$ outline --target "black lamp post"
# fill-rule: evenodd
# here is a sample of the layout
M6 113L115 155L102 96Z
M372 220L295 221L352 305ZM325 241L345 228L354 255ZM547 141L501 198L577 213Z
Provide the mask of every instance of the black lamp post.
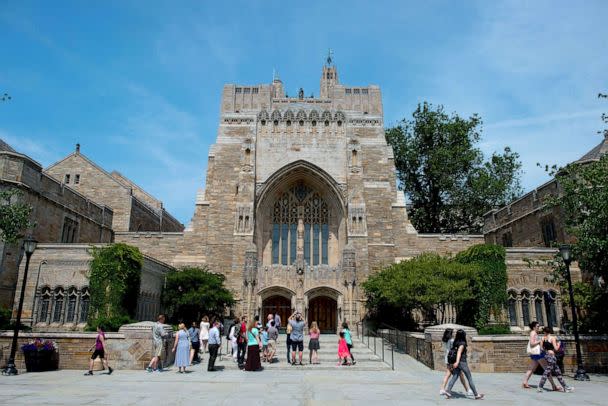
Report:
M564 244L559 247L560 253L566 266L566 277L568 284L569 293L572 316L573 330L575 338L577 362L577 370L574 379L581 381L589 381L590 379L583 367L582 357L580 345L580 340L579 336L577 314L575 306L573 289L572 284L570 271L569 267L572 261L571 250L570 245Z
M6 375L17 375L18 372L15 366L15 359L20 323L21 325L21 316L28 273L30 260L33 253L36 248L37 242L30 235L24 239L23 245L26 256L26 263L23 278L19 302L13 335L10 355L7 366L3 372Z

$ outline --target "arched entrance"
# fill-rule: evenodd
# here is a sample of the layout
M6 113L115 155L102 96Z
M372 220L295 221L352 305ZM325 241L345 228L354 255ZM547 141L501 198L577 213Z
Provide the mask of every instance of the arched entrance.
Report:
M291 304L291 300L283 296L278 295L274 295L268 297L262 301L262 313L260 316L261 322L265 325L268 314L273 314L278 313L281 318L281 328L285 328L288 319L291 314L292 309Z
M316 320L322 333L335 333L337 330L337 301L331 297L325 296L318 296L309 300L308 309L307 320L309 324Z

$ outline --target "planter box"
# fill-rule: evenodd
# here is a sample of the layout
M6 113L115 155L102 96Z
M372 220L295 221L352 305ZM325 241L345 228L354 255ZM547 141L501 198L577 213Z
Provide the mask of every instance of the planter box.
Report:
M58 369L59 359L57 351L24 351L24 356L26 368L27 372L35 372L52 371Z

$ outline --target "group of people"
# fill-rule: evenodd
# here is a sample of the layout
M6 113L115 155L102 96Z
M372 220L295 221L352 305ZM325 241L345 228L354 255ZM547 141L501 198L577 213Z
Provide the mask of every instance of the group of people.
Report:
M526 389L531 388L528 383L531 376L539 365L544 369L544 371L537 388L538 392L543 392L545 384L548 378L551 383L553 391L572 392L574 388L566 384L562 375L562 368L560 368L558 358L561 354L563 358L563 349L562 345L553 334L553 328L544 326L542 338L539 334L540 332L540 324L536 321L529 324L530 332L527 350L531 360L530 365L524 376L524 380L521 386ZM553 377L557 378L562 387L557 386L553 381Z
M275 363L281 318L278 313L268 315L266 324L262 325L257 315L249 324L246 316L235 319L226 336L231 343L233 360L245 371L256 371L262 369L261 362ZM184 322L180 323L174 337L172 351L175 355L174 365L178 368L178 373L186 373L189 366L202 362L201 353L209 353L207 371L211 372L216 371L215 364L221 343L221 331L223 327L218 319L210 321L205 315L199 323L194 321L188 329ZM287 361L292 365L303 365L304 337L306 323L300 312L296 312L287 319L286 332ZM148 372L163 371L161 360L164 352L164 342L171 334L165 330L165 316L160 314L152 330L152 335L154 344L152 357L146 369ZM356 364L352 352L353 345L351 333L345 321L339 333L338 348L338 366ZM94 351L90 359L89 371L84 375L93 375L93 363L97 357L101 358L104 368L108 368L110 375L112 371L105 357L105 336L102 326L99 326ZM315 320L308 329L309 341L309 364L319 364L320 336L321 332Z
M562 344L557 339L551 327L544 327L542 338L540 334L540 324L536 321L529 324L530 332L527 350L531 360L529 367L524 376L522 386L525 390L532 387L528 383L531 376L540 364L544 371L537 388L538 392L544 392L544 386L548 378L554 391L571 392L575 389L567 385L563 378L558 358L563 354ZM442 339L444 344L446 371L439 393L447 398L452 398L452 388L459 378L468 396L477 399L483 399L484 395L478 392L473 381L471 373L467 363L467 349L466 332L461 329L457 330L455 337L453 337L453 329L449 328L444 331ZM553 377L557 378L562 387L558 386L553 381Z

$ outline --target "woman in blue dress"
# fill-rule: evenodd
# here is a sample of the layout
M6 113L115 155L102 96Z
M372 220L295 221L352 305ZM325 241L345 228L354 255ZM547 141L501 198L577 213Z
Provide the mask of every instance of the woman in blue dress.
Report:
M173 352L175 353L175 365L179 368L178 372L182 373L186 372L186 368L189 364L189 358L191 346L190 339L188 332L184 323L180 323L178 327L178 331L176 335L173 348Z

